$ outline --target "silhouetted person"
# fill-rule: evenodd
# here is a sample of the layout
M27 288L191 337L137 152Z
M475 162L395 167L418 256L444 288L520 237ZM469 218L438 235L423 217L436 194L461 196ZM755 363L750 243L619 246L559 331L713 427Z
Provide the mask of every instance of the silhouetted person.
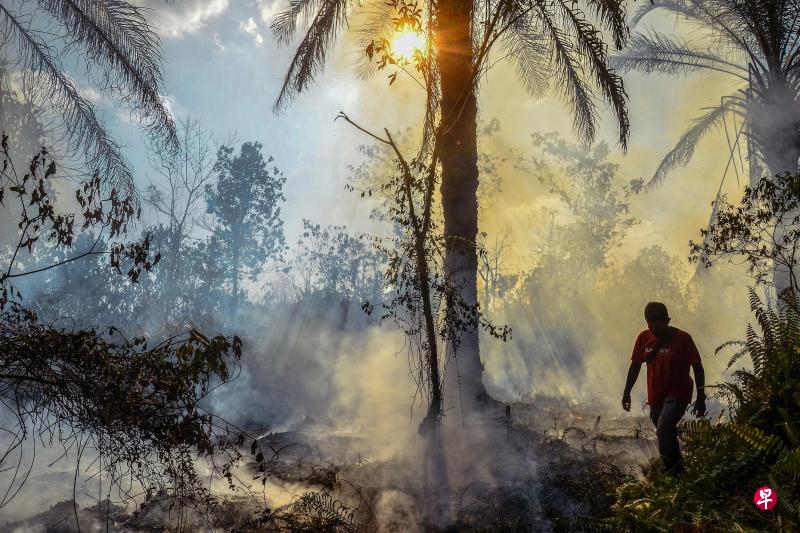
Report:
M626 411L630 411L631 403L630 393L638 377L642 363L647 363L647 386L651 420L657 429L658 447L666 472L671 475L678 475L684 471L677 435L677 425L691 402L693 382L689 374L690 365L697 382L697 399L691 412L697 417L705 415L704 371L698 351L689 333L669 325L670 319L666 306L659 302L651 302L646 305L644 313L648 328L640 333L635 341L621 405Z

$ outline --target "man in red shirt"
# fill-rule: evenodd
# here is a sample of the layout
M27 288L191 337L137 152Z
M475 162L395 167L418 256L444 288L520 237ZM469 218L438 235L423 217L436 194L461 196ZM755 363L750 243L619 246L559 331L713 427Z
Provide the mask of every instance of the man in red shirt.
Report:
M646 305L644 313L648 329L640 333L635 341L622 401L623 408L630 412L631 402L630 393L638 377L642 363L647 363L647 386L651 420L657 429L658 447L666 472L671 475L680 475L684 470L677 435L677 424L683 416L692 399L693 383L688 371L691 366L697 383L697 397L692 412L697 417L701 417L706 413L704 386L704 371L698 351L690 335L686 332L669 325L670 319L666 306L659 302L651 302Z

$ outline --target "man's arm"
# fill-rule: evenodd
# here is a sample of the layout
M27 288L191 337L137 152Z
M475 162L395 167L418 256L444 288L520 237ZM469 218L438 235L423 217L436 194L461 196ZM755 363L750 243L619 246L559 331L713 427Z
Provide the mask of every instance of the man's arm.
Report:
M630 411L631 403L631 399L630 394L635 384L641 369L642 363L632 361L629 368L622 400L622 406L625 411Z
M704 389L705 381L704 369L701 362L691 364L693 370L697 391L697 397L692 412L697 417L702 417L706 411L705 400L706 398Z

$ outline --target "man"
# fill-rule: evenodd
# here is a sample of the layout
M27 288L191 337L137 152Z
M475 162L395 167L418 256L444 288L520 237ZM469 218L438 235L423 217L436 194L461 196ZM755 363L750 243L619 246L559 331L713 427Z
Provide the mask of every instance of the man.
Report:
M622 408L630 412L631 402L630 393L638 377L642 363L647 363L647 386L651 420L656 427L659 452L668 475L680 475L684 470L677 435L677 425L691 402L693 382L689 374L691 365L697 385L697 397L692 412L697 417L701 417L706 413L704 386L704 371L698 351L691 336L686 332L669 325L670 319L666 306L659 302L650 302L645 306L644 314L648 329L640 333L635 342L622 400Z

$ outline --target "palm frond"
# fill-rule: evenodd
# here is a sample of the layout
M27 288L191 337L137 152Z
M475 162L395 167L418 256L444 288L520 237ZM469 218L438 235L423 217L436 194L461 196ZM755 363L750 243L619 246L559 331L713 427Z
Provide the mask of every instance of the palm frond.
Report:
M283 38L284 42L294 35L298 19L315 6L319 1L319 8L314 17L305 36L298 47L285 77L281 90L273 108L276 112L283 108L292 98L304 90L322 70L327 54L335 39L338 29L347 22L348 0L294 0L292 5L274 20L273 29L279 39Z
M699 70L709 70L721 72L735 76L747 82L747 69L729 61L709 50L699 49L689 42L675 40L661 33L652 32L648 34L640 33L635 34L631 37L625 50L610 57L611 66L626 72L639 71L647 73L658 72L672 75L685 74Z
M656 5L655 1L651 2L643 2L636 10L631 17L629 23L631 27L635 27L646 17L652 12L656 11L660 6Z
M645 4L640 7L631 19L631 25L635 26L649 13L658 9L666 11L706 29L711 30L713 38L717 41L717 45L722 47L724 43L732 46L747 54L750 60L761 69L764 65L762 61L754 52L752 45L747 39L747 28L742 26L741 21L735 21L730 12L730 7L727 2L717 2L705 0L653 0L649 5Z
M550 63L547 59L550 53L549 46L549 40L543 38L540 27L533 28L529 26L530 18L520 17L512 21L511 31L504 33L503 45L506 53L513 63L520 81L527 92L532 95L538 97L544 94L549 87L552 70Z
M560 27L555 19L556 15L550 11L550 3L538 0L538 8L530 12L541 24L543 34L550 42L550 59L555 68L556 84L566 97L572 109L573 119L573 128L578 136L585 142L590 143L594 140L596 132L597 110L594 102L593 93L587 82L583 68L576 58L578 54L569 37Z
M321 0L290 0L289 5L286 9L276 15L271 24L271 29L279 44L287 44L295 37L299 23L309 18L320 5Z
M606 28L610 30L617 49L622 49L629 35L629 28L626 22L626 4L628 3L623 0L587 0L587 4L594 13Z
M777 57L783 40L781 35L782 25L776 11L786 2L752 2L709 0L703 7L719 21L732 31L737 33L743 41L750 43L753 48L760 50L765 57Z
M682 136L673 148L662 160L650 181L645 185L645 189L651 189L661 183L673 169L686 165L691 159L697 145L704 135L714 127L718 125L725 113L730 111L730 104L724 100L719 106L712 108L704 115L694 120L692 125Z
M617 118L619 126L619 143L625 150L630 128L626 102L627 97L621 77L608 67L607 58L607 48L599 31L589 22L584 18L581 12L562 0L560 2L562 15L566 26L571 28L580 54L588 64L588 69L603 96L611 105Z
M116 143L109 136L104 126L99 120L91 103L81 96L73 81L64 74L52 49L22 23L16 15L0 3L0 26L5 34L15 36L21 65L27 70L26 75L30 76L35 94L51 103L52 107L59 112L66 127L65 142L70 149L85 154L86 160L91 162L91 166L99 172L107 186L111 188L125 188L127 193L135 197L136 193L132 174Z
M356 72L359 78L366 79L378 72L377 63L366 56L366 50L371 43L381 38L390 39L394 30L393 15L394 7L387 2L370 5L368 10L366 9L361 12L361 17L363 21L353 28L353 32L357 37L355 41L355 51L363 60L356 63Z
M67 29L71 43L82 45L93 65L98 65L106 71L106 78L122 86L128 100L154 139L162 140L169 147L176 148L178 143L175 125L161 95L162 78L160 42L156 33L151 28L141 9L122 0L40 0L39 4Z
M682 18L708 26L713 26L716 22L703 10L698 8L695 2L691 0L653 0L649 2L642 3L631 18L630 22L631 26L636 26L649 14L657 10L662 10L677 15Z

